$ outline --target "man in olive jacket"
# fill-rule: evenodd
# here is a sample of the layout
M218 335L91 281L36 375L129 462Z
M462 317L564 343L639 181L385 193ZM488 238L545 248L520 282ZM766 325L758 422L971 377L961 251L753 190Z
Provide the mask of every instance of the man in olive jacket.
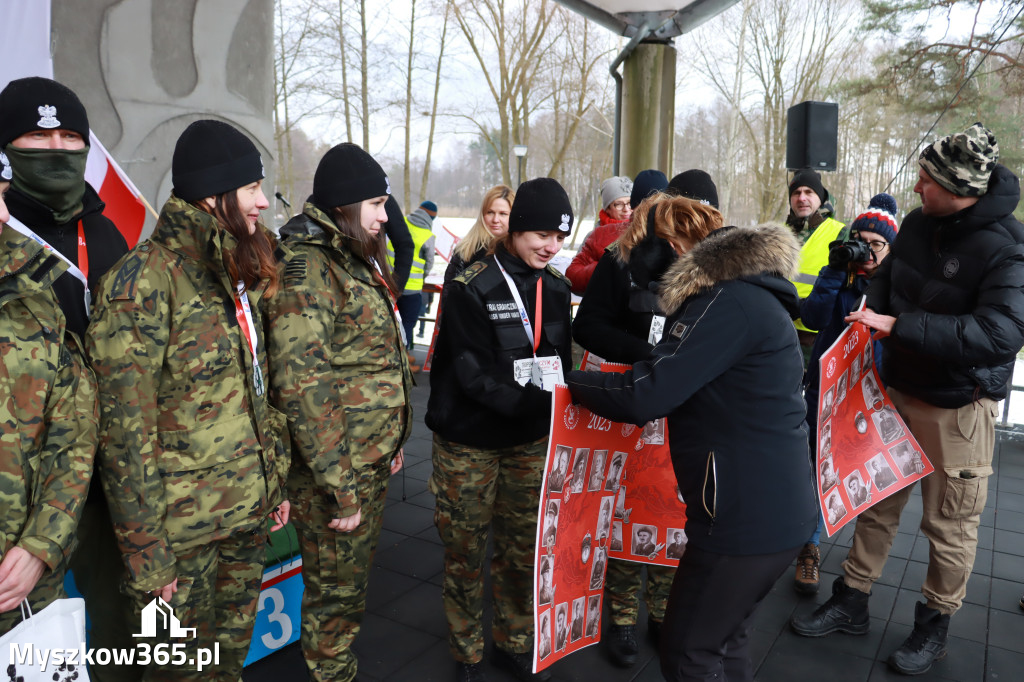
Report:
M889 658L889 666L904 674L921 674L944 656L950 616L960 608L975 559L977 533L991 475L997 402L1005 397L1017 352L1024 344L1024 226L1011 215L1019 200L1019 180L998 161L998 145L992 133L978 122L963 132L942 138L921 152L917 191L923 204L905 217L890 256L880 266L867 293L867 310L853 313L846 320L865 323L883 343L882 377L896 406L936 470L921 481L923 508L921 527L930 544L928 572L921 590L926 601L916 604L914 631ZM852 546L830 600L809 616L795 616L791 625L798 634L817 637L836 631L865 635L869 628L867 603L872 584L880 576L913 486L902 489L868 509L859 516Z

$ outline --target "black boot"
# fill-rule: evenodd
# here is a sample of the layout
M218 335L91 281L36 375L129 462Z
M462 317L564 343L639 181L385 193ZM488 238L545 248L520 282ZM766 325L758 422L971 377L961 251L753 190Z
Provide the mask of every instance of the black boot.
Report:
M924 673L929 670L934 662L946 657L946 645L950 616L928 607L924 602L918 602L915 606L915 622L913 631L901 647L892 653L888 660L889 666L898 672L908 675L916 675Z
M605 643L609 657L612 663L618 667L628 668L635 664L639 651L635 625L620 625L612 624L607 633Z
M551 674L546 669L536 673L532 673L533 656L532 651L519 653L507 651L497 646L494 648L493 661L496 666L504 669L523 682L545 682L551 679Z
M799 635L809 637L821 637L836 631L859 635L865 634L869 631L868 594L847 586L841 575L834 582L832 588L832 597L808 616L794 615L790 622L792 630Z

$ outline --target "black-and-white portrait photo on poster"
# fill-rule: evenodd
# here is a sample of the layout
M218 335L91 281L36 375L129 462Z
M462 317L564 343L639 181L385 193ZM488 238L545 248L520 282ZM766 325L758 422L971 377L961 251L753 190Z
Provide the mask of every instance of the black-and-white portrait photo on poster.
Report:
M873 412L871 416L877 430L883 442L887 445L904 436L904 431L893 409L887 405L878 410Z
M646 444L656 444L660 445L665 443L664 431L665 419L658 419L648 422L644 427L641 437Z
M612 509L614 501L614 496L607 496L602 499L598 520L597 535L599 540L607 538L609 531L612 518Z
M825 421L831 416L835 391L835 387L830 387L822 397L821 404L819 421Z
M827 511L830 524L834 525L846 515L847 511L837 490L829 495L826 502Z
M544 529L541 543L543 547L551 548L554 547L556 539L558 518L561 500L557 499L549 499L545 511Z
M572 622L570 632L570 641L575 642L582 638L584 630L585 616L585 597L581 596L573 601L572 614Z
M540 616L540 641L538 649L538 655L540 659L544 659L552 653L551 644L550 611L544 611Z
M670 559L681 559L685 551L687 539L684 529L676 528L669 528L666 536L670 539L666 549L666 557Z
M611 551L622 551L623 547L622 534L623 530L622 529L623 523L620 521L615 521L612 525L612 530L609 545Z
M633 528L633 538L631 550L633 554L643 556L652 556L656 553L657 537L657 530L654 526L648 525L635 524Z
M553 587L552 583L553 577L554 559L551 555L546 555L541 558L540 577L540 584L538 592L538 604L543 605L550 604L553 599Z
M592 595L588 600L586 623L586 637L596 637L599 631L601 611L601 595Z
M837 405L845 400L847 393L847 384L849 376L848 370L843 372L838 381L837 386L837 394L835 404Z
M872 374L866 373L863 377L861 383L861 387L865 404L869 409L876 410L882 406L883 398L882 394ZM866 347L870 348L870 344Z
M558 493L562 492L568 470L572 448L564 445L556 445L553 466L548 478L548 491Z
M892 447L889 451L904 477L907 477L921 473L925 470L922 454L913 447L911 441L905 440Z
M610 463L607 477L604 489L607 491L617 491L620 484L622 474L624 470L627 456L625 452L615 452Z
M594 551L594 557L591 576L590 589L593 590L603 589L605 567L607 559L606 551L603 546L598 546Z
M572 469L571 490L574 493L582 493L587 480L586 479L587 466L589 457L589 448L578 448L576 454Z
M880 491L884 490L897 482L895 475L882 453L879 453L868 461L868 469L876 488Z
M607 460L608 450L596 450L594 454L588 486L588 491L597 491L601 489L604 478L604 467Z
M859 470L854 470L844 481L844 486L846 487L849 499L854 509L858 508L866 504L871 501L870 487L870 483L865 483Z

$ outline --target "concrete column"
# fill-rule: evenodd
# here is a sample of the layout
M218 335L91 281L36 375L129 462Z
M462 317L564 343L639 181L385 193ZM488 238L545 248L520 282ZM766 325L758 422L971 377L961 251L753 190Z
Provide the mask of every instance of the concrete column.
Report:
M620 174L634 177L639 171L650 168L662 170L670 178L673 174L674 107L676 64L676 50L672 45L660 43L641 43L623 64L622 118L620 148Z
M274 194L273 65L273 0L74 0L52 0L52 37L55 79L71 87L86 105L91 127L157 212L170 194L170 161L177 138L190 123L201 118L214 118L230 123L248 135L261 150L266 174L264 190L268 197ZM155 220L150 216L141 237L150 235Z

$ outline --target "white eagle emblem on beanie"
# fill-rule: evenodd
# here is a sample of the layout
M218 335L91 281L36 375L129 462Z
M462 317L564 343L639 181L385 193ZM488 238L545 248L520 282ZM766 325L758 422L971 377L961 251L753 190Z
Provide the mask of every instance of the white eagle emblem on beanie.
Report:
M10 181L13 176L11 167L7 155L0 151L0 180L5 181Z
M385 189L387 195L391 195L392 193L390 182L388 176L385 176L386 187L386 191Z
M51 129L60 127L61 123L56 117L56 107L51 105L42 105L37 108L37 110L41 118L36 124L42 129Z
M568 214L561 214L561 223L558 228L560 232L564 232L566 233L570 232L570 224L571 216Z

